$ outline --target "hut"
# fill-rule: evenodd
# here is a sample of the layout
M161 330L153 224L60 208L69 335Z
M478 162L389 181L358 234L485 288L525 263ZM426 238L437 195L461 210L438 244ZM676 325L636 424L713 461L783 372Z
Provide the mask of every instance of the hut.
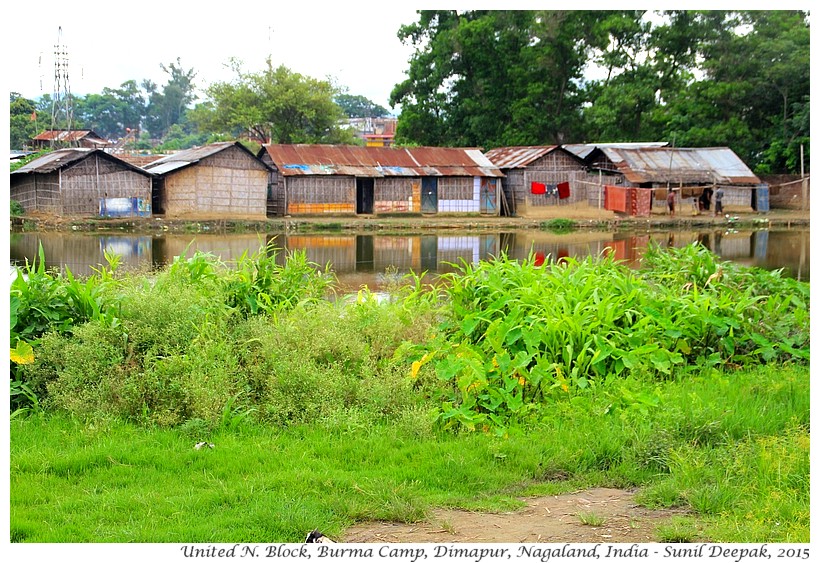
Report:
M368 147L345 145L294 145L270 144L262 147L258 157L271 167L268 212L272 215L292 215L425 214L437 213L499 215L498 180L503 176L502 172L485 157L479 149L465 148L418 147L412 148Z
M154 177L153 190L153 203L155 212L170 217L205 218L266 218L268 167L238 141L214 143L203 147L188 149L162 158L145 165L144 169L152 173Z
M110 143L91 130L80 130L55 129L44 131L32 138L32 145L37 150L47 149L56 147L93 148L103 149L111 145Z
M668 189L678 191L679 206L682 211L690 207L695 212L711 209L711 195L718 185L724 189L724 207L733 206L760 211L768 211L768 188L740 159L731 149L724 147L690 148L657 147L631 148L609 146L599 146L588 154L586 161L592 172L597 171L603 175L605 183L626 187L649 188L653 190L654 206L664 208Z
M586 177L586 167L583 159L558 145L549 146L525 146L501 147L490 150L485 155L490 161L501 169L504 174L502 181L502 215L524 215L533 208L574 203L586 200L585 189L581 183Z
M10 197L20 203L27 212L38 211L70 216L127 216L151 214L151 174L99 149L68 148L54 151L34 160L11 173L10 180Z

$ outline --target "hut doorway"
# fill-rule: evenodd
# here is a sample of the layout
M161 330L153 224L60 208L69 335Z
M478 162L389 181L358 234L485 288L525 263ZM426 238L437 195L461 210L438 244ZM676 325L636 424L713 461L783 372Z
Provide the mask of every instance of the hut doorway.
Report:
M163 204L164 194L164 178L152 178L151 183L152 183L151 198L151 210L152 214L164 214L165 212Z
M374 209L374 178L356 178L356 214L372 214Z
M436 213L438 209L437 184L437 178L433 177L424 177L422 180L422 188L421 209L422 213Z

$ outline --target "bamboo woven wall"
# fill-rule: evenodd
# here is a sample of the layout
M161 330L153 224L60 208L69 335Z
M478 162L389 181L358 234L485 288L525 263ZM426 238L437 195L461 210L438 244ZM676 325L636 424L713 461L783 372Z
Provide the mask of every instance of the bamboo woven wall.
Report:
M59 171L48 174L36 174L12 175L10 183L10 198L19 202L26 211L43 211L53 213L61 213L59 198Z
M346 176L291 176L286 179L287 190L287 209L289 215L335 214L355 214L356 208L356 181L354 177Z
M62 213L69 215L99 215L100 200L106 198L138 198L151 202L151 178L96 155L81 161L75 165L67 168L62 172L61 201Z
M582 185L576 182L586 176L584 166L570 156L560 151L552 151L523 168L505 170L506 177L501 180L508 201L512 200L515 210L529 206L537 207L544 206L567 205L586 201L587 195ZM532 182L536 182L549 185L565 182L570 182L570 198L560 199L539 194L532 194L531 186Z
M417 177L387 177L385 178L376 178L374 184L374 213L419 213L421 209L421 180Z
M204 159L198 163L165 176L165 187L163 197L163 206L167 216L180 216L189 215L231 217L265 217L267 210L268 171L259 161L235 148L230 148Z
M98 215L100 206L100 200L104 198L140 198L150 202L151 194L151 178L97 155L92 156L62 170L46 174L27 174L18 180L18 175L12 175L10 196L19 201L27 211L40 211L75 216Z

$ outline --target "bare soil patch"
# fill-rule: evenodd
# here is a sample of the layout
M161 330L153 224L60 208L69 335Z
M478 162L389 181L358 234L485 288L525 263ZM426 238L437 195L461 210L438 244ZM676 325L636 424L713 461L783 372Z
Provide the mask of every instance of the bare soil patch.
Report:
M429 521L410 524L386 522L369 522L350 527L338 541L350 543L611 543L645 543L657 541L656 530L673 516L683 514L683 510L651 510L637 505L634 501L634 492L607 488L596 488L556 496L521 498L527 506L514 512L489 513L450 509L435 509ZM585 524L581 517L591 515L601 521L600 525Z

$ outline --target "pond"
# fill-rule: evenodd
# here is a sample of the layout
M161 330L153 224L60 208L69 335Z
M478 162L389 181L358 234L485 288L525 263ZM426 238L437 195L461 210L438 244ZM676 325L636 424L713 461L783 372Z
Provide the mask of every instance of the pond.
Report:
M280 256L284 259L286 251L303 250L309 260L321 265L329 264L343 288L356 289L364 285L375 291L383 286L390 274L411 272L437 274L454 271L462 261L473 263L506 253L510 258L525 259L532 253L534 261L539 262L613 252L616 258L636 267L651 240L663 246L681 247L694 242L703 244L723 259L767 269L784 269L784 274L809 282L810 260L810 239L808 227L778 230L758 230L708 229L659 232L614 232L577 230L563 235L540 230L422 232L409 234L338 233L304 234L168 234L153 235L47 232L10 233L10 256L12 265L19 265L36 258L38 246L42 242L48 267L68 268L76 275L89 275L104 259L105 250L122 255L121 268L145 270L162 267L181 255L191 256L197 250L211 253L228 263L237 259L245 253L253 254L267 243L281 249Z

